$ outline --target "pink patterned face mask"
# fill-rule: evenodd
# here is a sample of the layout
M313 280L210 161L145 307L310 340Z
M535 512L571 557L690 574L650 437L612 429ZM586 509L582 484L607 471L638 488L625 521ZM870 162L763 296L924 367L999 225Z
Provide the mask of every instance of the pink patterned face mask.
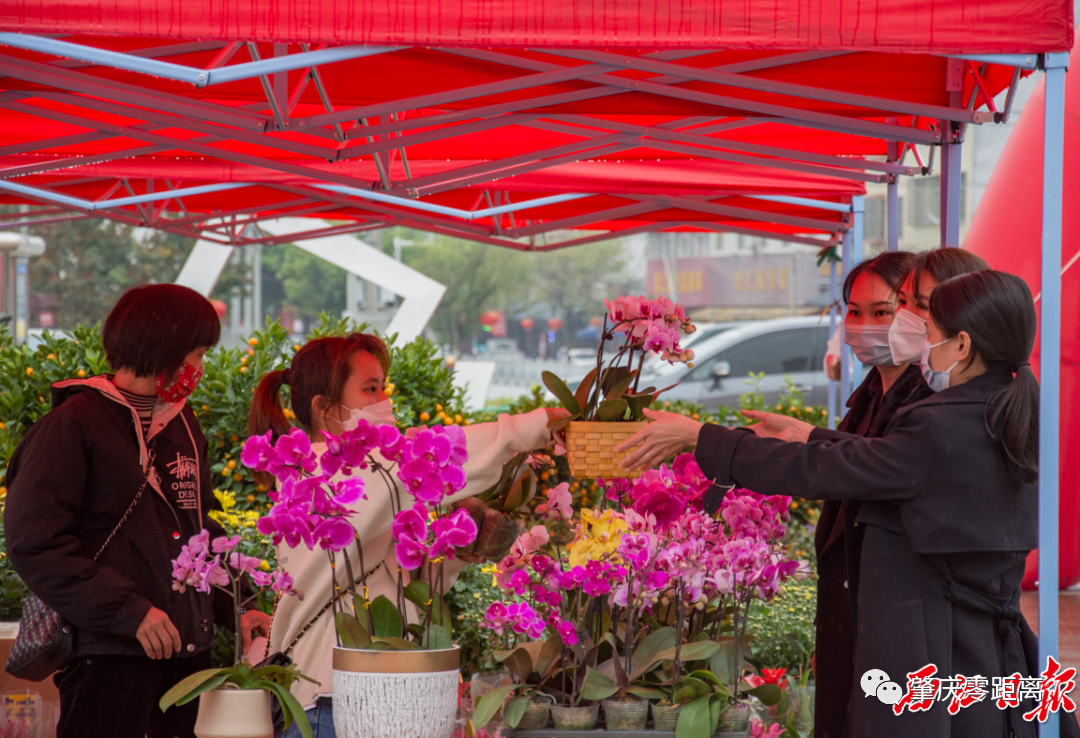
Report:
M191 393L197 385L203 373L201 368L197 369L190 364L185 362L180 369L176 380L170 384L166 384L167 378L163 373L156 378L157 395L165 402L174 403L185 400Z

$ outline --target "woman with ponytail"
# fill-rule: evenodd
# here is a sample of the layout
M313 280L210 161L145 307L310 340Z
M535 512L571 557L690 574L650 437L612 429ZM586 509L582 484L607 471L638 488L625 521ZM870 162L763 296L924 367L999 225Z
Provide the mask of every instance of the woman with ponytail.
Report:
M645 458L663 458L692 445L702 471L718 485L705 508L716 508L729 484L746 487L766 495L785 494L815 500L860 500L855 525L862 529L861 574L857 595L855 665L846 735L858 738L944 738L949 736L1036 737L1037 725L1021 717L1038 703L1030 698L1002 710L989 697L951 713L946 702L915 713L886 695L881 700L866 672L880 670L905 693L909 675L933 664L936 678L983 676L987 684L1017 672L1035 678L1046 666L1037 664L1037 642L1018 610L1026 557L1037 544L1037 424L1038 386L1028 364L1036 329L1036 314L1030 290L1018 276L987 270L959 276L939 284L929 298L927 332L920 359L923 376L934 395L898 410L880 438L853 438L792 443L662 413L626 444L642 443L623 463L633 469ZM1062 719L1063 735L1077 735L1076 720Z
M249 432L254 435L273 431L275 439L296 425L308 433L317 456L324 452L324 431L337 435L356 426L360 418L375 425L396 424L391 403L384 391L390 360L386 345L377 336L355 333L345 337L320 338L303 345L287 368L265 375L256 389L249 421ZM316 738L335 738L332 711L332 656L337 637L331 608L327 608L334 573L324 553L303 547L290 548L283 542L278 548L279 563L293 578L297 589L308 594L303 600L288 597L278 602L274 615L268 649L288 655L304 674L320 682L321 686L302 680L292 685L292 693L306 709ZM546 447L553 441L547 422L561 411L545 408L517 416L501 415L496 422L464 427L468 456L464 469L468 480L465 489L445 499L448 504L480 493L498 482L504 464L516 454ZM394 557L391 534L393 511L389 489L372 469L353 471L365 480L367 497L349 507L356 513L351 519L363 545L361 560L354 547L347 549L356 578L364 571L370 601L382 595L394 600L399 568ZM463 564L460 555L444 565L444 589L451 587ZM281 396L283 387L289 388L289 404L296 423L287 418ZM346 566L336 567L340 591L348 591ZM288 738L300 735L295 723L285 734ZM402 499L404 508L412 503Z

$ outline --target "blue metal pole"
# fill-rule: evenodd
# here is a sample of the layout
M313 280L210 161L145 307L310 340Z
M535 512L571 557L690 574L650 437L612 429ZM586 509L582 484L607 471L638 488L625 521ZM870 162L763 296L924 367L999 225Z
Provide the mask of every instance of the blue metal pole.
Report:
M387 47L352 45L331 48L234 65L213 70L198 69L181 65L34 35L5 32L0 34L0 44L110 67L188 83L200 87L252 78L340 61L365 57L394 51L402 47Z
M1033 54L1026 55L1016 54L986 54L982 55L952 55L953 58L1019 67L1023 69L1032 70L1036 69L1037 63L1037 55Z
M830 339L836 331L837 325L837 305L838 287L837 262L829 259L830 279L829 335ZM828 411L828 429L835 429L839 413L837 403L838 383L830 378L829 380L827 405Z
M1068 64L1068 53L1051 53L1044 56L1045 75L1041 287L1040 318L1039 515L1039 668L1045 668L1048 656L1058 656L1058 595L1059 579L1058 564L1059 436L1062 219L1065 75ZM1040 728L1040 737L1060 736L1059 714L1054 713Z
M842 412L851 393L851 384L852 354L848 346L843 341L843 329L841 321L841 370L838 412ZM841 271L838 282L842 285L853 265L852 229L848 229L843 235Z
M852 257L848 265L849 271L864 260L865 197L855 195L852 199L852 227L850 231L852 248ZM851 370L849 380L849 397L861 383L863 376L863 366L849 347L845 345L844 349L848 352L849 365Z
M941 247L959 247L959 232L960 198L963 194L961 188L961 142L950 142L952 126L950 122L942 120L940 124L943 132L943 141L941 145L940 206Z
M898 252L899 226L898 178L893 176L887 184L886 219L887 250L891 252ZM898 142L888 142L888 161L896 164L899 160L898 152L899 146Z
M808 198L789 196L745 195L746 198L781 203L799 205L838 212L846 213L851 211L851 206L844 203L825 201Z

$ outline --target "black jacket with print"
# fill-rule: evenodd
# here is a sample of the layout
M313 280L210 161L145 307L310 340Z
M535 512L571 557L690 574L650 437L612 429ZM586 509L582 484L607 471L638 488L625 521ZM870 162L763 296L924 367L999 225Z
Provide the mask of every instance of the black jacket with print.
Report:
M145 653L134 634L152 605L165 612L181 634L181 656L195 655L213 647L213 622L233 626L231 600L222 593L202 594L189 587L183 594L172 590L172 561L192 535L206 527L214 538L224 532L206 513L217 505L213 495L207 443L191 410L183 403L156 403L148 440L144 444L137 415L106 376L62 382L52 386L53 409L31 427L11 458L4 520L10 561L29 589L76 627L75 655ZM143 481L146 464L153 459L150 481L126 522L95 562L96 554L129 507Z

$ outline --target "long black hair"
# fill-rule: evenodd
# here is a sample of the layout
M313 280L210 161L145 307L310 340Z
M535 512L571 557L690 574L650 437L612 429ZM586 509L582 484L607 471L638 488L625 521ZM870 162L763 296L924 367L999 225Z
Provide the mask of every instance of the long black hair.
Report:
M988 374L1014 374L1012 381L990 401L986 418L987 429L1001 444L1009 472L1022 483L1034 483L1038 476L1038 459L1039 385L1029 363L1037 326L1037 317L1031 292L1025 282L1017 276L993 270L975 271L940 283L930 296L930 314L947 338L964 331L970 336L973 353L981 358Z

